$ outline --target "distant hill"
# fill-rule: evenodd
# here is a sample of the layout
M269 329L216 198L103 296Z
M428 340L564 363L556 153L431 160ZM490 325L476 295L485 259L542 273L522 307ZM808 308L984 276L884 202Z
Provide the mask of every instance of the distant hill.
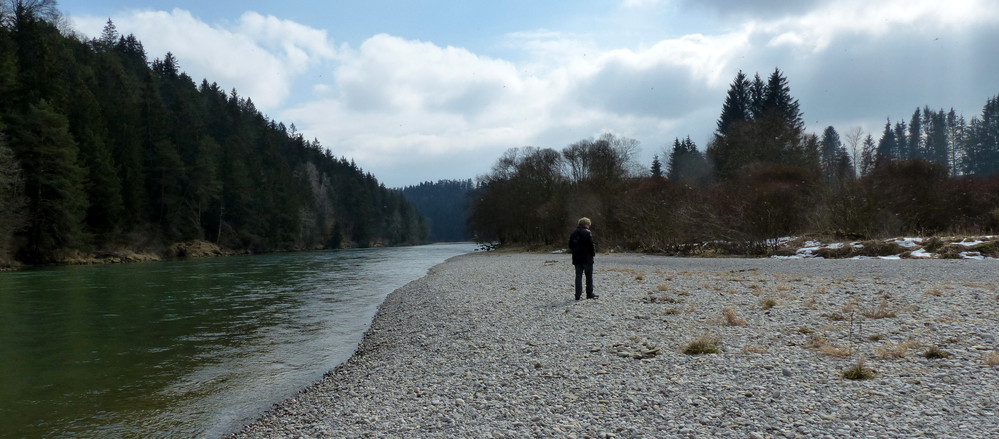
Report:
M229 251L268 251L423 243L428 230L417 209L398 192L388 189L346 157L337 158L317 140L307 141L299 132L261 114L250 99L204 80L198 85L180 70L172 53L149 62L141 43L132 35L120 36L110 21L101 37L88 41L61 33L54 24L56 11L28 8L5 14L0 27L0 264L58 262L80 256L122 251L163 252L173 243L201 240L214 243Z
M436 182L425 182L418 185L405 187L402 192L407 199L415 205L422 215L428 219L430 232L428 240L435 242L447 242L466 241L471 239L471 235L467 231L467 223L469 215L469 204L467 198L474 187L471 179L466 180L440 180Z

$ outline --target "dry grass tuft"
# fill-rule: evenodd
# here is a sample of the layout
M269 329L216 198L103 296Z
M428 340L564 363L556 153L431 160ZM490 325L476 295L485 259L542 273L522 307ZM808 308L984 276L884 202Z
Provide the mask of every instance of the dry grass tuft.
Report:
M760 302L761 309L766 310L768 310L776 306L778 302L775 298L771 297L767 296L769 297L764 297Z
M664 311L664 314L669 315L678 315L682 313L682 311L678 308L673 307L668 309Z
M766 346L750 343L746 343L748 344L743 345L741 349L741 353L752 354L764 354L768 352L768 348Z
M689 355L711 354L720 352L720 337L711 333L705 332L690 342L683 348L682 353Z
M722 310L722 313L725 319L727 324L731 326L743 326L747 324L746 320L739 317L734 307L727 307Z
M668 291L671 289L668 283L666 282L662 282L657 285L657 290L660 291Z
M805 346L810 348L817 349L820 353L828 356L842 358L849 357L852 351L848 348L835 345L830 342L826 337L820 336L811 336Z
M826 317L833 321L843 321L847 320L847 317L842 314L838 312L831 312L833 313L822 314L822 316Z
M890 308L888 304L887 299L882 298L882 300L876 308L863 311L862 315L869 318L874 319L892 318L896 317L896 312Z
M827 344L819 347L819 352L825 355L832 357L842 358L846 358L850 356L852 352L849 348L835 345L833 344Z
M816 298L809 298L801 305L806 308L813 309L818 309L818 305L816 300L814 299Z
M929 296L939 297L943 296L943 292L938 288L931 288L931 289L924 291L923 294Z
M918 344L910 340L897 344L888 342L883 345L874 348L875 355L879 358L884 359L897 359L904 358L907 354L909 350L918 347Z
M941 349L937 346L933 345L928 348L922 355L924 358L931 359L940 359L947 358L951 356L951 354Z
M815 331L813 329L806 327L801 327L796 330L797 333L804 334L813 334Z
M994 366L999 366L999 353L993 351L985 356L984 362L986 365L996 367Z
M854 365L843 371L842 376L843 378L853 380L865 380L874 378L876 375L875 371L866 366L865 361L861 356Z

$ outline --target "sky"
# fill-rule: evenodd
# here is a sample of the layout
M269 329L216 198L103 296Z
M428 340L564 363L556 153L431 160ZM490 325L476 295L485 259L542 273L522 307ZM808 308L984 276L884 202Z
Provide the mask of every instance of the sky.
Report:
M120 34L133 34L143 43L150 61L172 52L183 70L199 84L203 78L251 99L260 111L356 163L390 188L443 179L465 179L485 175L506 149L525 146L560 149L580 140L611 133L640 141L639 162L648 169L655 154L663 158L674 139L689 136L702 151L712 136L728 88L739 71L765 78L778 67L787 76L792 96L798 99L808 131L820 135L830 125L844 138L858 128L878 139L886 121L908 121L916 108L953 109L970 121L999 89L999 1L987 0L714 0L520 1L345 1L61 0L58 6L80 36L98 37L110 18Z

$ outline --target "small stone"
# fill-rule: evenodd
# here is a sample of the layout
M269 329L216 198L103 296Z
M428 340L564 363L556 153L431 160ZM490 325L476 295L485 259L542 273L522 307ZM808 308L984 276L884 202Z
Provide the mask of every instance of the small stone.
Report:
M787 368L783 368L782 371L783 376L788 377L794 376L793 375L793 373L791 369Z

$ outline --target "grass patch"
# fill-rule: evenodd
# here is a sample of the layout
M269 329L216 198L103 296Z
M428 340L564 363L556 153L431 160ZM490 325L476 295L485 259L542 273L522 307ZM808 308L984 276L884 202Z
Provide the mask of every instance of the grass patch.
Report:
M859 358L855 364L842 372L842 377L851 380L865 380L874 378L876 375L875 371L866 366L866 362L863 358Z
M678 308L673 307L666 310L664 312L665 315L678 315L682 313L682 311Z
M801 327L796 330L797 333L802 334L813 334L815 331L813 329L806 327Z
M734 307L727 307L721 310L727 324L731 326L744 326L747 324L746 320L739 317L737 312Z
M706 332L693 340L686 345L681 352L688 355L693 355L712 354L720 352L720 338L716 335Z

